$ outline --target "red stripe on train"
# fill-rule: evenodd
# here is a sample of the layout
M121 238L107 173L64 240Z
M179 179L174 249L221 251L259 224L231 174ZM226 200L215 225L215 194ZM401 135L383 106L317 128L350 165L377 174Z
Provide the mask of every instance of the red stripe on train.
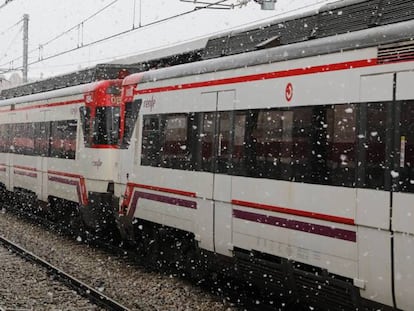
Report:
M261 210L265 210L269 211L298 216L310 218L327 221L344 224L351 225L355 225L355 221L353 219L342 217L324 214L305 211L276 206L245 201L237 200L232 200L232 204Z
M81 175L63 172L61 172L49 170L48 174L78 179L76 182L77 183L78 191L79 200L84 206L88 205L88 199L85 182L85 178ZM73 184L71 180L61 178L59 179L55 178L54 181L52 176L52 181L58 182L72 185ZM51 180L51 176L49 176L49 180Z
M128 208L130 204L132 199L132 195L134 191L134 188L139 188L151 190L156 191L173 194L190 197L196 197L196 193L175 189L155 186L142 184L132 183L127 183L127 186L125 191L124 200L122 204L122 209L124 209ZM126 210L120 210L118 214L122 215L126 213Z
M346 62L323 65L300 68L279 71L250 75L227 78L207 81L188 83L168 86L139 90L135 90L133 94L142 94L155 93L197 88L230 84L272 79L319 73L343 70L357 68L373 66L377 65L377 59L367 59L365 60L361 60Z
M48 104L41 104L29 106L21 107L15 107L13 110L14 111L21 111L26 110L43 108L48 107L48 108L53 107L57 107L66 105L70 105L75 104L84 103L84 99L79 99L77 100L73 100L69 101L52 103ZM5 112L9 112L13 109L9 108L8 109L0 110L0 113Z

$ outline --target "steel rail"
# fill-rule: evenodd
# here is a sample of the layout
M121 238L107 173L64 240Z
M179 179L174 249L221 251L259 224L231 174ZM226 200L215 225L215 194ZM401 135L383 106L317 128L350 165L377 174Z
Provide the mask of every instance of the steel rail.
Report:
M106 296L97 290L84 283L37 256L31 252L21 247L9 240L2 236L0 236L0 243L10 250L31 262L44 268L51 274L55 276L63 283L69 287L73 289L80 295L88 299L93 303L98 306L106 309L112 311L129 311L129 309L121 304ZM0 307L0 311L2 310Z

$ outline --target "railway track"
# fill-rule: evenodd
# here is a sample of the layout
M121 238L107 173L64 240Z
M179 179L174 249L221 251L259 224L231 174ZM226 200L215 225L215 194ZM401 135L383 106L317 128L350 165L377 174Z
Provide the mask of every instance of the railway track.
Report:
M23 248L2 236L0 236L0 256L2 263L3 269L17 277L9 281L12 283L17 282L26 284L19 284L20 288L35 288L38 292L38 285L44 288L50 287L47 291L44 299L57 301L60 304L64 304L65 299L72 304L77 303L73 300L79 300L78 304L74 308L85 310L102 310L123 311L129 310L128 308L101 293L100 291L93 288ZM12 291L4 290L0 290L0 297L3 297L0 307L0 311L5 310L15 310L16 304L23 303L15 298ZM27 296L35 295L42 296L39 292L32 294L29 292L23 294ZM17 269L26 271L18 275L12 270ZM45 273L40 272L35 270L43 270L49 277L45 277ZM24 265L25 269L19 269ZM65 286L58 286L63 284ZM33 266L28 268L29 265Z
M161 310L196 310L200 311L221 310L240 310L223 295L212 295L209 290L191 283L178 277L176 273L158 272L138 264L134 255L124 249L113 247L109 250L96 241L88 241L82 237L71 234L69 230L56 226L46 221L41 221L36 217L25 217L24 213L18 213L15 209L7 207L7 209L0 210L0 235L20 245L68 273L99 291L100 296L106 295L126 306L130 310L150 311ZM96 310L92 309L65 308L63 310ZM1 286L0 289L0 307L4 307L1 302ZM46 310L44 307L32 310ZM3 275L0 281L4 282Z
M234 305L235 309L256 311L273 310L298 311L300 306L296 305L288 305L281 300L280 297L272 297L262 296L262 293L258 292L252 293L253 289L242 285L227 276L211 276L211 279L206 275L202 282L198 284L202 289ZM68 227L59 225L44 218L9 207L8 208L12 213L34 224L41 225L42 228L76 240L76 236L86 244L95 248L103 250L109 254L126 258L126 266L141 266L152 271L166 275L178 275L181 273L173 268L175 267L165 267L161 268L150 262L140 259L140 255L136 251L117 244L107 240L96 239L89 239L84 235L79 232L75 233ZM147 310L147 306L144 305L143 310ZM140 308L134 308L130 310L140 310ZM118 309L108 309L111 310L120 310ZM230 307L226 310L232 310ZM258 298L251 298L253 296Z

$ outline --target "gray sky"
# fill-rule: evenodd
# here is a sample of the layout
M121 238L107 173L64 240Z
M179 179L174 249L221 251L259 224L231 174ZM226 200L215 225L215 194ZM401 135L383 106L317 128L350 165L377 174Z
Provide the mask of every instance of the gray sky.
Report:
M260 6L252 1L246 6L229 10L202 10L151 26L144 27L121 36L82 48L76 48L115 34L132 29L140 24L144 26L149 24L193 9L195 5L177 0L82 0L59 1L52 0L14 0L0 9L0 69L20 67L22 63L22 23L17 24L24 14L30 14L29 29L29 63L36 62L29 67L29 78L47 77L107 62L202 37L285 14L292 14L319 7L329 0L278 0L275 11L260 11ZM87 21L81 26L70 31L48 44L45 44L81 22L108 5L109 7ZM45 61L40 60L71 49L77 50ZM237 0L229 0L228 3L235 3ZM5 0L0 0L1 5Z

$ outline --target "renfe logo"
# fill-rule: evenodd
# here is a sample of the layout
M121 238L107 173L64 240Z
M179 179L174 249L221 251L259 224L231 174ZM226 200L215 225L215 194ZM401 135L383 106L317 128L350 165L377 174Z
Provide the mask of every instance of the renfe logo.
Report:
M143 103L144 108L148 109L149 107L150 111L152 111L156 103L156 101L152 95L152 98L150 99L144 100Z
M292 100L293 96L293 87L292 83L288 83L286 86L285 93L285 97L288 102L290 102Z
M93 96L93 92L89 92L91 93L86 93L84 96L85 103L89 104L93 102L94 98Z

